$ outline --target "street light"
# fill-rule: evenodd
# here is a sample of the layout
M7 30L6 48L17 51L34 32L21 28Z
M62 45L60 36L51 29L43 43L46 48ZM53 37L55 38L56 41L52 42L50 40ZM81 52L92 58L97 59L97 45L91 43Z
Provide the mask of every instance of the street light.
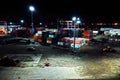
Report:
M77 18L77 22L75 23L80 24L81 23L80 18Z
M24 20L20 20L20 21L23 25L24 21Z
M25 20L20 20L21 24L21 27L23 25L24 21Z
M76 24L80 24L81 23L80 18L73 17L72 19L74 30L74 46L73 50L75 53L75 46L76 34Z
M14 23L10 22L10 26L11 25Z
M39 24L42 25L41 21Z
M33 21L33 13L35 10L34 6L29 6L29 10L31 11L31 24L33 32L34 34L34 27L33 24L34 26Z
M23 26L24 20L20 20L21 24L21 28Z

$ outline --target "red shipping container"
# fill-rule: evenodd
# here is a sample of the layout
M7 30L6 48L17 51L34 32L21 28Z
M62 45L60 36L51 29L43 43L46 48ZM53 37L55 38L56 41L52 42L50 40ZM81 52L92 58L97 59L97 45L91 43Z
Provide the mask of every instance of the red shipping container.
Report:
M37 41L38 37L36 36L34 36L34 40Z
M85 31L83 34L85 38L90 38L91 36L91 32L89 31Z
M63 29L62 34L67 34L67 32L68 31L64 30Z
M69 43L69 39L66 39L66 42Z
M66 39L64 38L61 39L62 42L66 42Z
M73 43L73 40L69 40L70 43Z
M42 42L42 39L39 39L36 41L41 42Z
M38 38L42 38L42 34L38 34Z

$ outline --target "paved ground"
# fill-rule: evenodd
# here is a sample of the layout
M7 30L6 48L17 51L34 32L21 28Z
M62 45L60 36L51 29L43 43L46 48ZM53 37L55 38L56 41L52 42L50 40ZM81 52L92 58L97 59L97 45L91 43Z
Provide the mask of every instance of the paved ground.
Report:
M21 68L17 67L16 69L16 67L14 68L8 67L10 68L3 68L1 72L0 71L1 75L0 76L1 80L33 80L48 79L52 79L56 80L63 79L77 79L80 77L78 76L80 75L76 74L75 69L77 68L73 67L69 67L71 68L65 67L48 67L44 68L34 67L29 67Z
M56 48L52 46L45 46L39 45L37 46L32 44L28 45L15 45L9 44L11 45L4 45L0 46L0 53L1 57L4 55L8 55L8 54L13 56L14 54L18 56L19 56L19 58L23 58L23 54L25 56L29 56L33 59L33 63L36 62L35 66L31 66L32 61L27 63L23 66L22 64L20 66L16 67L0 67L0 80L32 80L51 79L55 80L64 79L62 80L71 79L112 79L110 80L116 79L120 80L120 58L119 47L117 47L118 51L117 53L106 53L102 54L100 51L100 46L102 45L96 46L98 45L90 46L86 45L82 47L81 48L79 52L75 53L73 53L69 50L62 48ZM34 51L28 51L26 48L30 46L34 47L37 49ZM22 57L20 57L20 54L21 54ZM25 62L21 62L23 63Z

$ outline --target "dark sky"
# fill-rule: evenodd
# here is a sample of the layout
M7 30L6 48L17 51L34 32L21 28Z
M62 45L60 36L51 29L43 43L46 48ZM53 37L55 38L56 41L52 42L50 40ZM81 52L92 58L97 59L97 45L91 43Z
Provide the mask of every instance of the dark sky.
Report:
M29 22L31 18L31 14L28 8L30 4L31 5L35 6L36 10L34 13L34 20L36 23L41 21L45 22L50 21L55 21L55 20L64 18L65 19L70 19L73 17L71 16L76 16L80 17L82 22L96 22L105 21L119 21L120 17L120 13L119 9L120 7L119 2L116 1L118 0L1 0L0 3L0 20L12 21L19 22L21 18L22 19L23 19L27 22Z

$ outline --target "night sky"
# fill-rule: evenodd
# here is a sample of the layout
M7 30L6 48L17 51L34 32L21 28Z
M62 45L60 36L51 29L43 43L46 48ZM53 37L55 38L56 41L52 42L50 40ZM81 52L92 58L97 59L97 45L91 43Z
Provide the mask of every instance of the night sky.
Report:
M80 17L82 22L99 22L104 21L108 22L115 21L119 21L120 19L120 6L118 1L117 3L117 0L98 0L1 0L0 3L0 20L4 20L8 21L19 22L21 18L22 19L23 19L27 22L29 22L31 18L31 14L28 8L30 4L31 5L35 6L36 11L34 13L34 20L36 23L36 24L40 22L44 22L55 21L61 19L70 19L74 16L76 16Z

